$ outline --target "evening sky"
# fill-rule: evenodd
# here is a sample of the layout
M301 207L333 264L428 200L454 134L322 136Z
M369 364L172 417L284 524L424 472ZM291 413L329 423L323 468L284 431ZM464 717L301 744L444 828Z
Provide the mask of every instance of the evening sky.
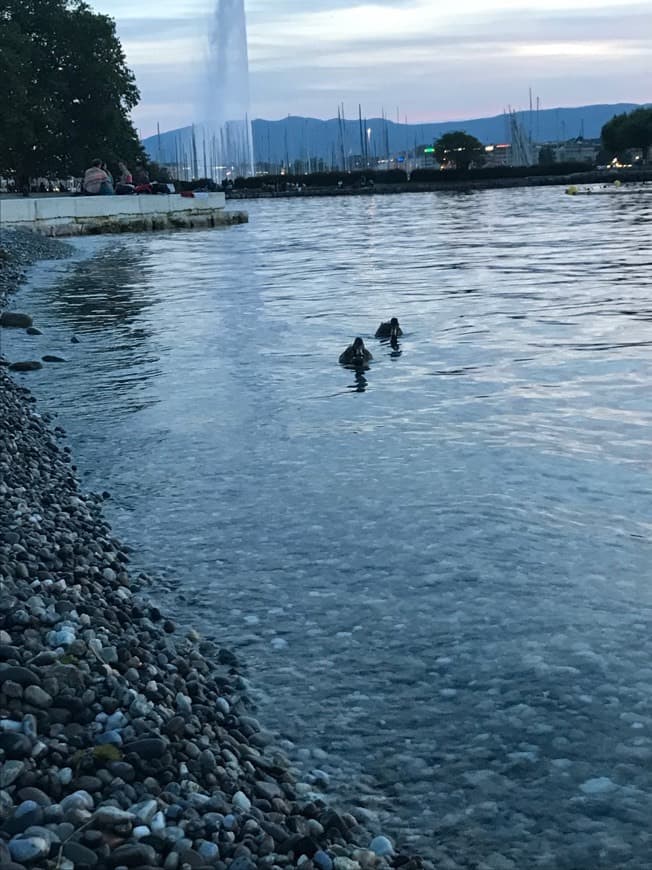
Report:
M360 102L367 117L379 116L383 108L389 117L416 122L460 119L498 114L508 107L528 108L530 89L542 108L617 102L649 102L652 77L652 15L649 1L617 0L602 4L585 0L459 0L449 5L438 0L247 0L251 81L252 117L279 118L289 114L328 118L336 115L339 103L352 118ZM92 7L115 18L129 65L135 72L143 99L133 118L143 137L154 132L158 121L163 131L191 123L198 111L199 82L205 75L207 36L214 0L94 0Z

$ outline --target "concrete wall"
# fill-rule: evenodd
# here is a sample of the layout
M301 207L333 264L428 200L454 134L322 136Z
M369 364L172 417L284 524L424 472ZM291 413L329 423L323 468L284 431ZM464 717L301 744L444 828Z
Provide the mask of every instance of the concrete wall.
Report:
M29 229L51 236L62 236L162 229L177 227L212 226L243 222L247 219L245 212L225 212L225 197L223 193L204 193L188 198L177 195L77 196L0 199L0 227Z

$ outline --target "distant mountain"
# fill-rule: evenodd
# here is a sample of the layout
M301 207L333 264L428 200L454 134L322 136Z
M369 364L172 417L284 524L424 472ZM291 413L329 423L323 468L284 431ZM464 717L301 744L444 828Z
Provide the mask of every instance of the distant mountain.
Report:
M276 122L259 119L252 121L255 161L273 163L320 158L330 164L339 162L341 155L341 143L338 118L326 120L289 116ZM365 120L362 127L372 132L368 135L370 154L380 156L414 149L415 145L429 144L444 133L454 130L462 130L476 137L485 144L511 142L508 119L504 114L491 117L457 121L417 124L401 124L377 118ZM602 126L615 115L638 108L639 104L621 103L567 108L544 109L537 112L522 111L515 113L519 123L535 142L563 141L581 136L588 139L599 137ZM153 160L169 164L188 157L192 149L192 127L185 127L145 139L143 144ZM361 131L359 121L347 119L342 123L345 154L361 154ZM201 142L197 142L197 150L201 152Z

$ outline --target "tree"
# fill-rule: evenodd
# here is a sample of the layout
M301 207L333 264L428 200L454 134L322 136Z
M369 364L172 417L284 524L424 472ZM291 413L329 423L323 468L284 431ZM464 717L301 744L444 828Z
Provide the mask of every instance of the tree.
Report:
M483 165L486 159L484 146L478 139L462 131L453 131L444 134L434 143L435 155L438 162L444 166L454 165L457 169L467 170L472 162L479 166Z
M95 13L83 0L3 0L0 10L0 79L3 83L0 93L0 171L14 172L23 184L29 176L53 174L79 174L95 156L113 162L119 159L132 162L145 157L128 113L140 100L133 73L128 69L112 18Z
M605 149L613 155L621 156L628 150L634 148L642 149L643 161L647 159L648 152L652 143L652 108L641 108L628 113L618 115L604 125L601 132L601 138Z

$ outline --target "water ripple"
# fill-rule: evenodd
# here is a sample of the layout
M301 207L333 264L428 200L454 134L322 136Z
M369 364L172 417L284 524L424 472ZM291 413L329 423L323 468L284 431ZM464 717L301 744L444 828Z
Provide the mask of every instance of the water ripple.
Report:
M254 671L262 716L314 764L332 771L337 792L380 813L386 829L415 844L443 866L608 870L649 867L646 823L652 811L652 668L650 554L652 539L650 361L652 293L648 236L652 211L643 196L570 198L556 188L392 197L251 202L251 223L221 232L194 232L82 242L94 258L37 272L21 301L45 332L37 339L11 333L8 354L66 351L68 368L47 368L30 379L43 402L59 412L90 486L113 492L107 507L116 530L135 545L144 566L160 570L159 598L181 618L243 650ZM337 356L359 334L376 357L364 374L341 368ZM406 331L396 352L372 338L379 321L397 315ZM581 784L604 777L614 784L607 797L587 797Z

